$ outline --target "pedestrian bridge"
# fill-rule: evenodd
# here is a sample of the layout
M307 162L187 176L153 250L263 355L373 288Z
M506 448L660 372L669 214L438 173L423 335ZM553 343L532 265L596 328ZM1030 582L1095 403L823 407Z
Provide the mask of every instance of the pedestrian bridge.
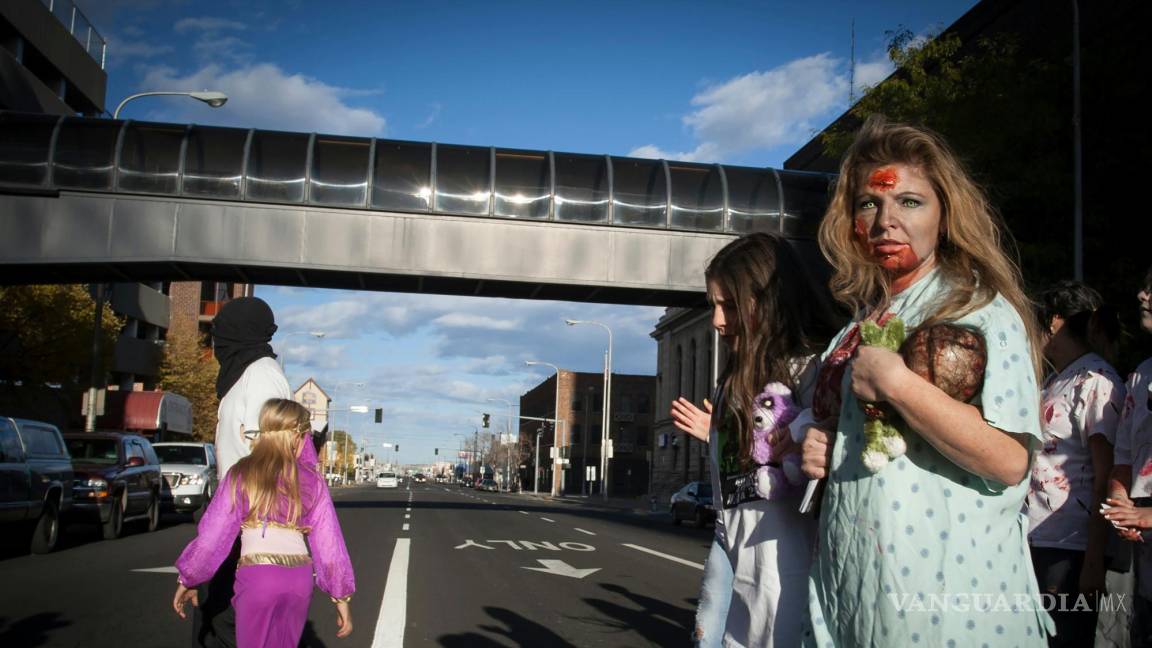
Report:
M481 147L180 124L138 122L0 111L0 279L1 283L196 280L635 304L698 305L704 288L703 270L708 259L734 236L753 231L775 232L800 241L806 254L827 200L830 176L793 171L556 152Z

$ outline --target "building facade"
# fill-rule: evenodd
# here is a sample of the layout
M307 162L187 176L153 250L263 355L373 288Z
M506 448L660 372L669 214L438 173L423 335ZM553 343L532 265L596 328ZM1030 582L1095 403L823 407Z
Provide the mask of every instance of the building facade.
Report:
M520 397L520 413L522 417L560 419L559 434L554 434L552 423L522 420L520 427L521 488L530 489L535 487L536 460L539 455L539 489L557 494L600 494L598 468L600 463L603 402L603 374L574 372L561 370L559 374L559 394L557 398L555 373ZM610 436L613 448L608 471L609 495L634 498L649 491L655 376L614 374L612 380ZM552 448L557 448L566 465L554 465Z
M668 308L650 335L657 340L657 371L655 397L655 415L652 430L652 495L660 507L667 503L671 495L686 483L696 480L710 480L708 445L675 428L670 414L672 402L681 395L702 408L704 399L711 399L722 358L715 354L717 340L711 325L710 312L703 309Z

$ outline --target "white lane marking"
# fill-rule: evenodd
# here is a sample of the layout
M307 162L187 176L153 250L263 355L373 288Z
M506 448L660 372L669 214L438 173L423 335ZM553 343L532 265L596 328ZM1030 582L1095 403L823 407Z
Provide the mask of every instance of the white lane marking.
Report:
M405 514L404 518L406 519L410 519L410 514Z
M544 517L540 517L541 520L552 523L555 521L551 519Z
M530 514L526 511L521 510L517 512L525 515L529 515Z
M596 533L586 530L579 528L575 528L576 531L589 535L593 536L597 535Z
M410 512L411 511L411 507L407 507L406 510L406 512Z
M409 523L404 523L402 527L402 530L405 531L409 531L410 527Z
M407 577L410 549L410 538L398 538L393 553L371 648L403 648L406 617Z
M684 565L692 567L702 571L704 569L704 565L673 556L657 551L633 544L623 543L623 546L627 547L656 556Z
M153 573L157 573L174 574L179 573L177 568L173 566L166 566L168 567L144 568L129 570L134 572Z

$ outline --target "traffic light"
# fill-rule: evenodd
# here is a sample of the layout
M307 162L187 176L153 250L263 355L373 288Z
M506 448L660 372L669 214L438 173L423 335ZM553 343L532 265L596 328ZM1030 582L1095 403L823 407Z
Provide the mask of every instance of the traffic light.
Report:
M489 428L490 426L490 416L488 413L484 413L483 416L483 427L485 428Z
M399 446L398 444L394 446L394 451L397 452L399 451Z
M383 413L383 408L376 408L374 413L375 415L375 423L382 423Z
M439 451L437 447L434 452L435 455L438 455L439 453Z

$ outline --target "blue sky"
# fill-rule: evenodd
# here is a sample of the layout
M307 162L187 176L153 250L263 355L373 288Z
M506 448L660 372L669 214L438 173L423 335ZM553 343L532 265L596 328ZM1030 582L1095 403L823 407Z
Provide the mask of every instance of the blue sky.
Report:
M847 2L728 1L436 2L76 0L108 42L108 109L130 94L146 90L221 90L231 100L217 111L182 98L147 98L132 102L122 112L124 118L318 132L450 143L776 166L848 107L851 24L855 21L857 86L874 83L891 72L885 58L886 32L903 26L920 35L941 30L974 5L974 0ZM361 403L385 409L384 425L353 416L354 438L368 444L401 443L401 461L430 461L433 448L456 448L455 433L471 433L482 411L506 411L488 397L513 400L549 374L523 365L524 359L539 359L576 371L599 371L607 335L599 327L566 327L563 318L597 319L613 327L616 372L654 374L656 344L648 335L664 309L258 286L257 291L276 311L281 330L273 344L284 354L290 380L297 385L311 375L333 390L337 407ZM324 330L324 339L282 333Z

